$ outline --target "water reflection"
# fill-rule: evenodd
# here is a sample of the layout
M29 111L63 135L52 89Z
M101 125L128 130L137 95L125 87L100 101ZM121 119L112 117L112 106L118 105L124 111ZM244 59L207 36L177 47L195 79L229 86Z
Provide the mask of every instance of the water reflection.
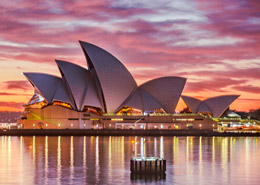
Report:
M160 138L160 158L164 158L164 142L163 144L164 139L162 135Z
M44 175L45 179L44 177L45 183L46 184L47 184L48 176L48 167L49 169L48 162L48 136L46 136L45 139L45 177ZM34 139L34 144L33 146L34 150L34 154L35 152L35 136Z
M257 138L246 137L242 138L200 137L113 137L74 137L47 137L20 137L0 136L0 184L74 184L78 183L85 184L125 184L149 182L153 182L183 184L258 184L258 172L260 168L257 162L260 160L260 146ZM166 179L159 177L139 176L131 177L129 164L130 160L133 155L137 155L146 156L151 155L164 157L167 161ZM135 141L134 145L131 141Z
M62 168L61 163L61 136L58 136L57 152L57 184L61 184L61 166Z
M75 137L71 136L70 141L70 182L72 183L73 182L74 172L74 147L73 138Z

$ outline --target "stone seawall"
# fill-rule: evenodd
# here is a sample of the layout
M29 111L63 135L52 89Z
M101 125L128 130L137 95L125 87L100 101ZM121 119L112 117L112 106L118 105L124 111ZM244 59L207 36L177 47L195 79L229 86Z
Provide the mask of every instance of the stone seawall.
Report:
M234 137L239 136L249 136L260 137L260 133L225 133L215 132L211 130L197 130L193 129L189 130L132 130L110 129L101 129L97 130L93 129L12 129L10 130L0 130L0 135L13 136L226 136Z

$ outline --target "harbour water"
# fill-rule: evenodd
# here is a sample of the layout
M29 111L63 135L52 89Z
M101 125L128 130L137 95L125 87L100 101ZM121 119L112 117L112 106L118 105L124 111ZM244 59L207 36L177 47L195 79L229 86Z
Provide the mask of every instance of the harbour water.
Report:
M80 137L72 136L68 137L62 136L53 137L49 136L42 137L38 136L26 137L0 136L0 184L109 184L144 184L148 183L161 184L227 184L232 185L259 184L260 158L260 138L254 137L134 137L122 136L118 137L108 136L104 137L98 136L86 136ZM131 178L130 169L130 160L133 155L140 156L154 156L166 158L167 163L166 178L144 177Z

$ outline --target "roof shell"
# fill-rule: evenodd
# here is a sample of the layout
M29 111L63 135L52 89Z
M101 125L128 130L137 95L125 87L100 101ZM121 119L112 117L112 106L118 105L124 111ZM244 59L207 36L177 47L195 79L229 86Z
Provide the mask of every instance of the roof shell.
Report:
M181 96L183 100L191 110L193 112L198 112L199 107L201 102L201 100L191 97L187 96L183 96L183 95Z
M40 73L23 73L33 86L35 87L36 91L40 93L45 99L48 103L52 103L52 101L54 97L59 83L61 83L61 78L52 75Z
M144 91L152 96L163 108L167 113L174 113L178 102L184 87L186 80L185 78L171 76L169 77L163 77L154 79L147 82L141 85L140 88Z
M86 69L82 67L72 63L58 60L56 60L56 62L63 76L67 82L70 90L72 92L73 98L79 111L83 110L83 109L85 105L90 106L101 108L102 108L102 106L100 102L100 100L96 91L95 85L94 85L90 75L90 72Z
M211 113L212 112L210 108L208 107L204 101L203 100L200 104L197 112L210 112Z
M213 118L214 117L220 117L228 108L239 96L240 95L223 95L225 96L221 96L209 98L205 100L198 100L198 99L186 96L182 96L182 97L184 101L187 105L194 113L203 112L211 112Z
M103 96L106 106L107 113L114 113L127 98L137 87L137 85L134 79L130 73L122 63L116 58L114 56L103 49L89 43L80 41L80 43L86 56L89 70L94 69L96 75L99 81L102 91Z
M210 98L204 101L210 108L212 112L213 117L220 117L224 112L230 105L232 102L236 100L239 96L240 95L223 95L225 96L221 96Z
M54 102L55 100L68 103L75 109L75 108L72 102L71 97L70 97L65 84L64 83L62 79L61 78L60 83L57 84L57 88L53 99Z
M144 113L144 111L153 110L157 109L162 108L162 105L156 100L148 93L144 91L140 88L137 88L135 92L131 95L127 99L120 107L125 106L127 106L142 110Z

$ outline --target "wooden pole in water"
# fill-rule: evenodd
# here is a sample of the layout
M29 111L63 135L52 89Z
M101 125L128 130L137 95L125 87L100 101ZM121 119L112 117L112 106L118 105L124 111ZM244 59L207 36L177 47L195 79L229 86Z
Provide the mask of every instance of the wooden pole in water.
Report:
M157 160L156 158L155 165L155 172L157 172Z

